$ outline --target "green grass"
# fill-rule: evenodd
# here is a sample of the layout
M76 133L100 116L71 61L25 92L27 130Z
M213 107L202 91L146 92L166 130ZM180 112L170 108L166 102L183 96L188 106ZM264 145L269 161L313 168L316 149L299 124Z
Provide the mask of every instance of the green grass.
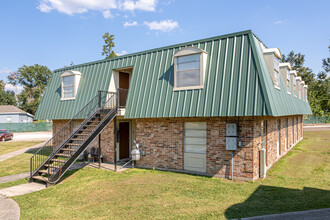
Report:
M25 179L22 179L15 181L5 183L1 183L0 185L0 189L1 189L14 186L24 184L29 182L29 180L24 178Z
M21 154L19 155L0 162L0 177L5 176L21 173L30 171L30 159L32 155L36 152L36 149L33 149L26 153Z
M35 193L14 197L21 209L21 219L169 219L213 219L236 218L313 209L330 208L330 190L329 131L319 131L317 132L305 132L305 139L299 144L268 173L267 179L254 182L232 182L228 180L176 173L138 169L117 173L97 169L87 168L77 171L71 171L63 182L57 185Z
M0 155L6 154L11 152L15 151L28 147L35 145L42 142L12 142L14 141L8 142L9 141L5 142L0 142Z

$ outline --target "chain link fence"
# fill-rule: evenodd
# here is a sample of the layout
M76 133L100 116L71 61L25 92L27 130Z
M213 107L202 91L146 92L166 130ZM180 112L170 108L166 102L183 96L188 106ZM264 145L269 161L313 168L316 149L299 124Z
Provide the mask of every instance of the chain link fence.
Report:
M305 116L304 119L303 123L306 124L319 124L330 123L330 116L320 116L322 117L314 116Z
M34 123L0 123L0 130L4 129L13 132L29 132L46 131L52 131L52 126L53 126L52 122L36 122Z

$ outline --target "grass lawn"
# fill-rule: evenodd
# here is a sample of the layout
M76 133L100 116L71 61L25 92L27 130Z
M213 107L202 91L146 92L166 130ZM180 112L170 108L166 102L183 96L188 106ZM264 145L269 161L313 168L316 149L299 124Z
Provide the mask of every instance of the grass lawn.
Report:
M14 151L18 150L35 145L42 142L17 142L9 141L11 142L5 141L7 142L0 142L0 155L6 154Z
M30 171L30 159L32 155L36 152L36 149L34 149L30 151L11 158L0 162L0 177L5 176L21 173ZM30 144L30 146L34 145L35 144Z
M14 197L21 209L21 219L169 219L210 219L237 218L312 209L330 208L330 160L329 131L319 131L317 132L305 132L305 139L300 143L268 173L267 179L254 182L232 182L228 180L168 172L137 169L119 173L89 168L71 172L63 182L57 185L35 193Z

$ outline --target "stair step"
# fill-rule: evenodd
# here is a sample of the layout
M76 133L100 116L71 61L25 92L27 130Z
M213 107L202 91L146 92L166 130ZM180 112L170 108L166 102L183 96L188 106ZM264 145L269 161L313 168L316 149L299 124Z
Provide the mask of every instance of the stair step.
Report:
M89 134L85 134L81 133L80 134L76 134L74 135L81 136L87 136Z
M43 166L54 168L60 168L60 166L50 164L46 164Z
M68 143L65 145L76 146L80 146L81 144Z
M46 169L42 170L40 170L37 172L48 174L48 170ZM50 171L49 170L49 174L52 174L56 172Z
M57 156L66 157L70 157L72 155L69 154L59 153L55 155Z
M51 161L56 162L65 163L66 161L65 160L57 159L51 159ZM57 155L59 155L58 153Z
M72 138L71 140L74 141L84 141L85 139Z
M43 182L47 182L47 178L40 176L33 176L32 178L36 180L43 181Z
M84 125L84 127L95 127L97 125Z
M68 151L73 152L77 150L74 149L63 148L60 150L66 151Z

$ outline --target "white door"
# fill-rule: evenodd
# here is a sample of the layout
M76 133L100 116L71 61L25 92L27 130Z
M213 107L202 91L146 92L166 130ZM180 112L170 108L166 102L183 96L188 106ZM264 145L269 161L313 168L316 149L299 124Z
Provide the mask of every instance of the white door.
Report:
M202 172L206 172L206 123L204 122L188 122L184 123L184 168L185 170Z
M280 152L280 120L278 120L277 123L277 158L278 158L280 154L279 150Z

